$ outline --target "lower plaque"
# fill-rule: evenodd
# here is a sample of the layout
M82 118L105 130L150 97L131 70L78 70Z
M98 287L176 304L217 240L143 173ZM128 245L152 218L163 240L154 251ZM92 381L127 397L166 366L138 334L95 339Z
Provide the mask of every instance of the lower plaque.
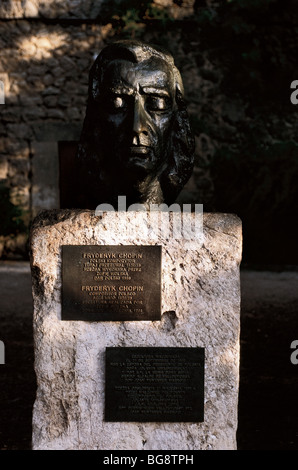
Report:
M160 320L161 314L161 246L126 245L111 245L87 246L70 245L62 247L62 320L105 321L152 320Z
M105 421L154 422L204 422L204 348L140 347L117 348L112 347L106 349Z

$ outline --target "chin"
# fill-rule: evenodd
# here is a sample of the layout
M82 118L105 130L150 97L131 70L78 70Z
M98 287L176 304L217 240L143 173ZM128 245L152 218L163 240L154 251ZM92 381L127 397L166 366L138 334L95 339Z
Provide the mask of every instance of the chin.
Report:
M134 158L132 162L131 160L126 164L126 168L130 171L134 173L143 174L146 176L149 174L154 172L155 166L150 162L146 162L135 159Z
M142 173L147 174L154 173L157 167L156 163L156 159L152 152L145 154L131 154L126 157L122 159L123 167L134 173Z

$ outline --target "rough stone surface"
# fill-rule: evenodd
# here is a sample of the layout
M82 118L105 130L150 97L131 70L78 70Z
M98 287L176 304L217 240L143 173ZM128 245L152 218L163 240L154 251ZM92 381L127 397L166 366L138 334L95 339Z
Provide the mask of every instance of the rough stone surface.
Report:
M158 222L158 212L148 220L147 212L129 212L107 213L96 217L92 211L68 211L45 211L35 219L31 233L31 264L33 287L34 315L35 367L38 387L33 413L33 449L92 449L135 450L236 449L237 410L239 377L240 287L239 265L241 260L242 242L241 222L236 216L227 214L204 214L202 237L195 240L174 238ZM160 322L105 322L61 321L61 248L63 244L95 245L109 244L162 245L162 318ZM201 423L155 423L107 422L103 421L104 405L104 359L105 347L120 347L164 346L171 347L204 347L206 356L205 369L205 421ZM176 223L179 213L173 215L172 223Z
M45 18L84 19L88 18L95 19L108 9L111 11L120 6L125 7L125 1L121 0L115 0L113 6L109 6L107 1L103 0L66 0L62 3L61 0L7 0L0 3L0 18L37 18L41 17ZM170 0L152 0L152 4L162 8L166 8L173 14L174 18L182 18L193 13L194 0L184 0L177 2Z
M174 56L176 64L182 75L192 127L196 137L195 166L193 175L179 196L179 202L203 203L207 211L215 211L219 208L217 199L221 193L215 180L214 172L216 159L243 156L245 164L253 165L254 154L268 167L262 150L276 153L275 143L297 142L297 124L296 107L290 103L290 84L293 79L290 70L294 67L298 40L295 31L295 14L289 13L293 8L289 5L288 18L263 25L265 29L256 28L256 48L263 66L259 68L244 53L240 64L237 58L240 51L233 48L233 38L243 34L248 48L250 43L248 31L233 31L233 24L222 13L221 2L214 0L197 1L191 0L153 0L156 19L160 8L169 13L170 21L161 33L160 26L164 20L157 20L143 29L140 22L134 25L133 16L125 15L126 19L120 31L109 22L116 13L117 7L131 2L116 0L112 2L97 0L8 0L0 2L0 80L4 83L5 105L0 105L0 176L11 191L11 201L19 204L24 211L27 226L36 212L33 194L35 190L32 163L45 157L45 168L47 159L40 147L35 155L35 142L50 142L58 147L60 141L79 141L86 105L89 70L96 56L105 45L128 34L127 27L138 26L139 30L131 30L131 34L141 35L141 39L152 44L160 44ZM282 81L288 76L283 94L285 100L281 108L272 106L271 94L267 89L265 101L257 98L267 82L267 58L270 70L272 63ZM59 194L59 187L54 172L50 172L48 180L51 192L44 192L37 208L49 209ZM231 35L225 35L220 48L214 48L213 28L218 23L220 32L231 31ZM252 87L246 88L247 68L252 66ZM285 153L282 146L279 163L281 167ZM101 9L108 10L105 20ZM54 151L52 158L57 159L58 152ZM244 27L250 19L244 17ZM254 181L259 180L253 171ZM5 248L5 256L11 256ZM244 80L237 79L239 73ZM253 17L251 27L255 27ZM188 18L185 23L181 18ZM241 13L243 7L238 5ZM193 9L194 15L189 17Z
M0 16L3 18L34 18L38 17L53 18L85 18L87 17L96 18L100 12L103 0L66 0L64 3L59 0L50 0L46 1L34 0L6 0L0 7Z

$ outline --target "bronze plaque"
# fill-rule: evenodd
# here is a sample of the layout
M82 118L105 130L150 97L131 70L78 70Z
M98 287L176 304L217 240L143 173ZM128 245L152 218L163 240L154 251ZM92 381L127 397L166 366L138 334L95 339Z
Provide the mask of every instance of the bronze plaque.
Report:
M106 349L105 417L105 421L156 422L204 422L204 348L148 347L111 347Z
M155 320L160 320L161 316L161 246L121 245L102 245L96 246L68 245L62 247L62 320L104 321Z

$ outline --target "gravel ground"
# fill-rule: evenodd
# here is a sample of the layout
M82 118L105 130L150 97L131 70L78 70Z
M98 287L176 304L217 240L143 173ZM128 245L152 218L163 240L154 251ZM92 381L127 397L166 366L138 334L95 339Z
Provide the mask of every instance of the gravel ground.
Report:
M290 360L292 341L298 339L297 323L298 301L298 271L283 271L277 272L241 270L242 295L241 328L241 353L238 440L238 450L298 450L298 409L297 405L298 385L298 365L293 365ZM0 450L29 450L31 446L31 421L36 385L33 366L32 309L30 274L28 262L0 262L0 339L4 341L6 349L6 365L0 365Z

